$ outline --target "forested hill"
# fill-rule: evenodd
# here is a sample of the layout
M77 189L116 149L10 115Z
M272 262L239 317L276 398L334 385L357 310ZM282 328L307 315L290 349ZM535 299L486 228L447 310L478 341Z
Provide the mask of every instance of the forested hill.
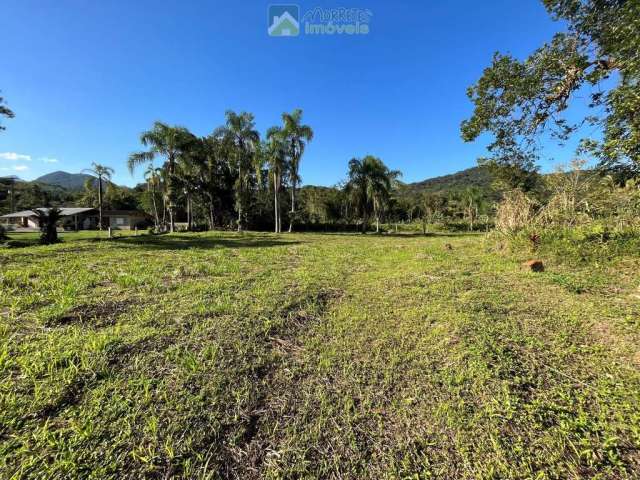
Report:
M34 181L43 184L58 186L68 190L82 190L87 179L92 178L91 175L80 173L74 174L62 171L57 171L41 176Z
M427 179L419 182L409 183L404 185L405 191L410 194L419 194L424 192L435 193L462 191L470 187L475 187L482 190L487 190L491 187L492 179L490 173L483 167L476 166L448 175Z

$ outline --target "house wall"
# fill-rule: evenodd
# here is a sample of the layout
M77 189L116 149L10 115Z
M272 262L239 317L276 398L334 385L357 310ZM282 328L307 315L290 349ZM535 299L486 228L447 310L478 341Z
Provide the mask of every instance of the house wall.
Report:
M121 215L108 216L108 225L113 229L132 229L139 223L143 222L146 218L139 216Z
M118 215L116 216L109 216L109 226L113 229L131 229L131 217L124 215Z

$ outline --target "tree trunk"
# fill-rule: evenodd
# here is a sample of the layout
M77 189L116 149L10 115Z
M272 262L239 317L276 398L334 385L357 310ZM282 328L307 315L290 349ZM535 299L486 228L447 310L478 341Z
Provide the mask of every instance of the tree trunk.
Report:
M278 176L274 171L274 205L275 227L275 233L280 233L279 214L280 214L279 209L279 187Z
M295 197L296 181L292 181L291 196L291 205L290 218L289 233L291 233L293 228L294 217L295 213Z
M192 205L191 198L190 194L188 194L186 199L187 205L187 224L188 222L187 229L188 231L192 231L193 227L193 222Z
M210 198L209 209L209 226L210 230L214 230L214 203L213 198Z
M237 206L238 212L237 227L237 231L240 232L242 231L242 213L243 191L243 185L242 170L240 166L238 166L238 188L236 193L237 195Z
M174 209L174 207L171 199L170 198L170 203L168 208L169 212L170 230L171 233L174 233L175 229Z
M98 191L99 213L99 230L103 230L103 214L102 193L102 181L100 176L98 179Z
M159 216L156 201L155 188L154 186L151 190L154 213L155 225L156 230L158 229L159 223Z
M376 216L376 233L379 233L379 218L380 217Z

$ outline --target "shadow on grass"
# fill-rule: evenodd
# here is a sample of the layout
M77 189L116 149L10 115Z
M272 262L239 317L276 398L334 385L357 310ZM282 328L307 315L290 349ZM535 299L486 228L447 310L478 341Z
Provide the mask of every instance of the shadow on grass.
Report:
M284 246L289 246L303 243L297 240L290 240L277 238L267 235L254 234L229 237L201 236L197 234L172 234L168 235L151 235L120 237L112 240L115 244L138 246L151 249L166 250L204 249L227 248L260 248ZM99 239L92 240L96 242L105 241Z
M357 238L392 238L413 239L436 238L440 237L445 238L458 238L484 235L486 232L429 232L425 234L417 232L380 233L370 232L363 234L360 232L310 232L310 234L333 236L349 236Z
M436 238L440 237L445 238L474 237L480 236L485 234L485 232L429 232L425 234L421 233L403 233L399 232L397 233L392 233L380 234L379 236L385 237L398 238Z

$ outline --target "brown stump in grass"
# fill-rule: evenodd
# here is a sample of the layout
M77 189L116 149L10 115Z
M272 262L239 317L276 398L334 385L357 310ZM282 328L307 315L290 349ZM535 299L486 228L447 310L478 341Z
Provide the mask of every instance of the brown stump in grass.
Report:
M447 250L453 250L453 248L451 244L447 243L444 245L444 249Z
M543 272L544 270L544 265L542 261L540 260L530 260L523 263L522 262L522 267L528 270L535 272Z

